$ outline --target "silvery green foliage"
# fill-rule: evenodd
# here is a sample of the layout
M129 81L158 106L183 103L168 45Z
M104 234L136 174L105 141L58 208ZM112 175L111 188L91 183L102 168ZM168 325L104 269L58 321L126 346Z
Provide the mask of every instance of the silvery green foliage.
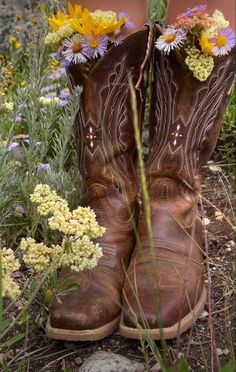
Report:
M0 39L1 41L0 46L0 50L5 50L8 45L8 37L10 34L17 35L21 34L21 40L24 35L26 35L30 25L30 20L33 15L37 15L37 5L42 4L47 4L51 7L65 7L66 3L66 0L50 0L46 1L34 0L0 0ZM17 15L23 16L24 22L17 21Z
M49 243L56 240L50 234L46 223L38 218L35 209L30 200L30 196L33 192L36 185L40 183L47 184L57 191L59 195L67 200L71 209L75 209L79 204L81 192L81 179L78 171L74 135L74 120L79 107L79 96L81 91L78 87L68 99L68 105L61 107L53 104L44 107L40 102L40 97L45 94L43 88L55 83L49 80L52 72L50 65L51 60L48 55L48 51L44 44L44 39L47 29L43 27L36 27L28 35L25 45L25 56L13 54L15 69L22 60L20 74L13 90L8 92L8 98L13 104L13 110L6 113L0 119L0 147L0 237L10 246L19 241L21 237L30 235L39 239L43 238ZM29 142L23 142L15 149L8 152L7 143L20 133L27 134ZM16 205L23 205L25 212L23 216L17 216L15 210ZM37 164L47 165L47 169L37 170ZM23 118L23 122L17 122L16 117L20 112ZM67 85L65 78L61 82L61 89ZM25 81L25 88L21 87L20 81Z

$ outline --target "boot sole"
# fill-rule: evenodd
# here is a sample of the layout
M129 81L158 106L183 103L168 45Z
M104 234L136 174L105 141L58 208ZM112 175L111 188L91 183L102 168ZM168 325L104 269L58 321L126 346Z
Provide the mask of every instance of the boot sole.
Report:
M172 339L176 338L181 334L187 331L196 321L202 314L207 300L207 292L204 287L201 297L199 301L196 305L192 312L187 315L174 325L170 327L159 329L141 329L133 328L125 326L123 321L123 317L122 315L120 326L120 333L123 337L133 339L139 339L143 338L146 339L151 338L155 340L168 339Z
M74 330L55 328L51 326L50 320L49 317L47 323L46 328L46 334L48 338L61 340L68 341L97 341L102 339L110 335L114 332L119 328L120 316L116 318L116 319L109 323L103 326L96 329L90 330Z

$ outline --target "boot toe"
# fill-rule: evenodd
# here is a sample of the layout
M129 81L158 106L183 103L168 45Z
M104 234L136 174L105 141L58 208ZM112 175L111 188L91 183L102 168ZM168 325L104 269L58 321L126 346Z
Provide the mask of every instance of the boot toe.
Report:
M111 322L119 316L120 309L119 309L114 301L103 293L98 292L93 294L92 298L84 295L78 289L69 294L62 296L59 300L55 299L52 305L50 315L50 323L53 328L72 330L91 330L99 328Z
M145 275L144 272L137 270L135 278L130 276L125 285L123 294L124 318L124 324L128 327L134 327L138 322L141 327L153 329L161 328L167 328L172 327L177 324L193 310L198 302L203 290L202 280L198 277L191 277L191 280L185 280L183 271L182 277L171 272L166 269L162 265L154 271L154 269ZM136 294L134 288L137 288Z

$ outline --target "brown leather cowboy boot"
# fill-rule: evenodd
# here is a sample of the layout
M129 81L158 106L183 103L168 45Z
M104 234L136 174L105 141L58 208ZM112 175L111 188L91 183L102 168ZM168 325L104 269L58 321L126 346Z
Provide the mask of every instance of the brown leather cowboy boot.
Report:
M95 211L99 225L106 228L104 236L97 240L103 248L103 256L98 263L97 267L91 271L80 273L70 273L69 282L73 283L78 282L81 287L60 297L60 301L55 300L51 308L49 320L47 326L47 335L52 338L77 341L82 340L96 340L106 337L118 328L121 309L121 298L125 275L125 270L128 266L134 246L134 240L132 220L134 216L138 189L135 165L136 157L136 149L133 130L133 122L130 104L130 96L129 79L131 78L136 88L137 99L139 103L139 121L140 127L143 118L146 75L146 69L148 64L152 37L149 27L145 28L127 37L120 45L111 47L105 55L96 64L87 76L81 70L78 65L69 69L69 76L72 86L83 85L83 92L80 99L80 108L76 120L76 136L78 153L79 167L85 186L82 203L83 206L89 206Z
M153 247L150 243L144 209L142 207L139 220L140 247L136 247L128 271L123 294L123 320L120 327L122 336L136 339L150 335L155 339L176 337L189 328L202 313L206 300L206 293L203 280L203 236L201 219L197 207L200 191L200 182L198 176L199 168L208 160L214 149L225 109L229 100L234 74L234 59L235 49L227 56L216 59L214 70L206 82L197 81L179 60L174 52L166 57L155 48L154 57L154 76L151 107L150 132L150 152L147 164L146 173L150 201ZM161 31L157 26L158 37Z

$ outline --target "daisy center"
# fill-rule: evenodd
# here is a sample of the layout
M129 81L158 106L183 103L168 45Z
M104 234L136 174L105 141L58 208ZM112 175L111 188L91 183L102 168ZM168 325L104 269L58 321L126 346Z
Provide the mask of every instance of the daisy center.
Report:
M169 34L165 36L165 42L167 43L171 43L176 39L176 35L174 34Z
M227 43L227 38L224 36L218 36L216 42L216 43L218 47L222 47L226 45Z
M73 43L72 50L74 53L79 53L81 50L81 45L79 43L75 43L74 45Z
M91 48L95 49L99 46L99 42L96 40L92 40L90 43Z

